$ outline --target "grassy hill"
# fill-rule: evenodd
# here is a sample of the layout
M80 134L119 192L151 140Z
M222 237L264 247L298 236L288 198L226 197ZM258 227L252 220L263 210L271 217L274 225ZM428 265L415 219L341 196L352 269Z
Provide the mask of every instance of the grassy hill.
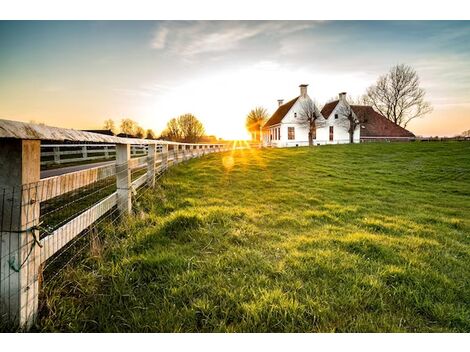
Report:
M101 254L85 258L85 262L67 267L52 284L46 285L38 331L241 331L245 332L284 331L312 332L349 331L470 331L470 143L417 143L347 145L289 149L247 150L203 157L173 168L162 178L159 189L140 198L135 216L115 228L106 226Z

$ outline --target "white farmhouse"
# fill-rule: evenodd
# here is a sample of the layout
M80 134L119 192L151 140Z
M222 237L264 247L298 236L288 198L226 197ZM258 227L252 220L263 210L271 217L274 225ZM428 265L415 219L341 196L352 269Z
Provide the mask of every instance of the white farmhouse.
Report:
M316 120L316 129L313 134L313 145L349 143L350 139L349 131L350 126L346 112L351 111L357 123L353 135L353 142L358 143L362 141L379 140L408 140L416 138L412 133L394 123L374 110L371 106L355 105L349 105L346 98L346 93L340 93L338 100L328 103L317 113L321 116ZM307 85L303 83L300 87L300 95L283 105L283 100L278 100L279 106L275 112L262 128L262 142L264 146L278 147L309 146L308 137L309 126L302 117L303 106L306 100L311 100L307 93Z

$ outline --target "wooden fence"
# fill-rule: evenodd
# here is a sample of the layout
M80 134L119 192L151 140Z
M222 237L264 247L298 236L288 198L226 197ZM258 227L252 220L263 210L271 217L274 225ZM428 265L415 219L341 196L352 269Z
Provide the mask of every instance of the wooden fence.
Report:
M157 175L172 165L210 153L227 151L230 147L225 144L192 144L147 140L122 138L91 133L4 120L0 120L0 226L1 233L0 290L1 303L0 312L2 320L11 322L25 328L31 327L38 312L39 279L43 267L50 259L65 249L67 245L104 215L112 210L122 214L129 214L132 210L133 193L144 185L154 187ZM86 155L83 148L79 160L92 157L87 154L98 146L105 145L109 153L114 146L115 164L92 168L40 180L41 140L61 142L86 142ZM53 220L58 211L67 207L73 211L52 225ZM83 198L87 198L87 202L79 211L69 206L75 203L83 203ZM145 151L146 155L131 157L131 149ZM53 202L61 197L66 200L60 204ZM92 185L100 185L95 191L89 191ZM88 143L98 143L94 147ZM102 198L94 199L104 193ZM101 187L103 181L108 182ZM56 145L51 148L61 147Z
M104 160L102 161L115 159L116 153L115 145L107 144L41 144L41 166L57 165L81 162ZM131 145L131 157L147 156L148 148L146 145ZM161 152L161 146L157 144L157 152Z

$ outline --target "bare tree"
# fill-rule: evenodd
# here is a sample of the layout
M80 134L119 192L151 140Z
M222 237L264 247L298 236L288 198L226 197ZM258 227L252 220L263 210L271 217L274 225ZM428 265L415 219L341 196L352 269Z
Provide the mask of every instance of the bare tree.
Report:
M301 103L301 108L299 114L298 121L309 129L308 135L309 141L309 146L313 146L313 141L314 133L316 133L316 128L319 127L319 119L321 115L318 109L312 99L308 98Z
M104 123L103 127L105 130L109 130L113 132L114 133L116 132L116 128L115 123L112 119L108 119L104 121Z
M127 118L121 121L121 125L120 126L121 132L127 135L132 136L136 133L136 130L138 126L136 122L131 119Z
M262 107L256 107L250 111L246 118L246 127L248 131L252 136L252 140L260 142L261 134L260 132L261 128L264 124L268 118L268 114L266 109Z
M143 139L145 135L145 130L140 126L136 126L135 131L135 137Z
M425 101L425 90L420 87L420 80L415 70L411 67L406 65L401 64L391 68L387 74L379 77L376 83L368 88L364 97L368 104L372 106L383 115L395 123L405 128L410 121L416 118L422 117L433 110L429 103Z
M461 136L466 137L470 137L470 129L468 130L467 130L461 133Z
M361 123L366 122L366 108L368 107L363 106L359 106L354 110L348 101L347 103L342 103L340 107L337 110L338 115L340 115L339 125L347 129L349 136L349 143L354 143L354 133L356 129Z
M190 114L185 114L175 118L171 119L167 124L167 125L161 136L164 139L181 142L193 143L197 142L204 136L205 130L202 124L194 115Z
M147 129L146 134L146 139L155 139L156 136L153 130L151 129Z

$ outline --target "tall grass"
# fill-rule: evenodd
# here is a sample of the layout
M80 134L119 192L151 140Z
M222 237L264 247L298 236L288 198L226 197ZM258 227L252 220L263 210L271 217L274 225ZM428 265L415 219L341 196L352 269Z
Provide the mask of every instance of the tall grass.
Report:
M45 288L41 316L36 329L40 331L136 331L195 332L224 331L251 332L315 332L470 331L470 143L424 143L368 144L268 150L244 150L209 156L174 167L161 180L157 188L139 199L134 215L115 226L107 225L97 248L81 262L67 267Z

